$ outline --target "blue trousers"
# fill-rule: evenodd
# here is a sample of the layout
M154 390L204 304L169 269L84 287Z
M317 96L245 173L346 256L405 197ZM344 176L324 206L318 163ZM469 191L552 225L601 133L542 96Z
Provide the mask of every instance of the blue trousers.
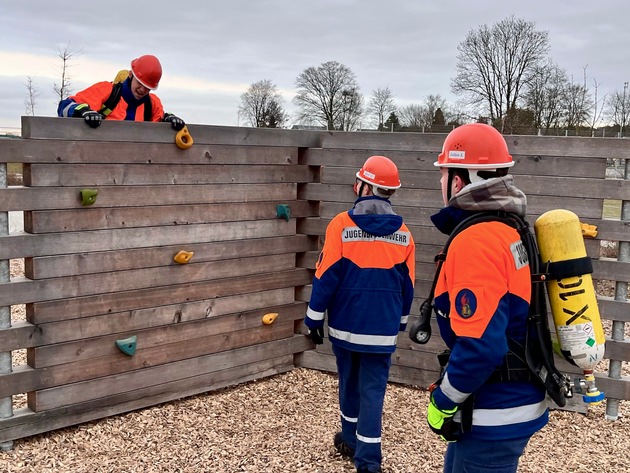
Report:
M448 444L445 456L444 473L516 473L520 457L531 436L507 440L481 440L466 434L456 442Z
M360 353L351 351L333 345L333 351L336 357L339 380L339 400L341 415L341 422L343 439L351 447L355 449L355 466L373 471L378 471L382 462L381 439L383 405L391 363L391 354Z

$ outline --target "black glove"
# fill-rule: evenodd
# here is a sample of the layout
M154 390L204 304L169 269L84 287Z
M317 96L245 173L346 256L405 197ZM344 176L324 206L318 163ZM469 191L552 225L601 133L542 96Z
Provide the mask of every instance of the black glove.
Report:
M180 118L172 114L166 113L165 114L163 120L165 122L170 122L173 129L177 131L181 130L185 126L185 122Z
M317 328L309 329L309 331L308 335L312 341L315 345L319 345L323 344L324 333L322 327Z
M101 114L93 110L89 110L82 113L82 117L88 126L92 128L96 128L100 126L102 122L102 118Z

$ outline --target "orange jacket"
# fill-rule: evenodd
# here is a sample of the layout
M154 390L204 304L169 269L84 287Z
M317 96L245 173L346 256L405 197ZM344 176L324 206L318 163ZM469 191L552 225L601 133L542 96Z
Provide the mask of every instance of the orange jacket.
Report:
M119 102L110 114L104 118L111 120L127 120L144 121L144 100L149 100L151 101L152 119L151 121L156 122L162 121L164 114L164 110L160 99L155 94L150 94L143 100L137 101L133 96L126 81L125 80ZM112 92L113 83L104 81L95 84L61 102L58 111L58 116L72 117L77 104L87 103L93 111L99 111Z

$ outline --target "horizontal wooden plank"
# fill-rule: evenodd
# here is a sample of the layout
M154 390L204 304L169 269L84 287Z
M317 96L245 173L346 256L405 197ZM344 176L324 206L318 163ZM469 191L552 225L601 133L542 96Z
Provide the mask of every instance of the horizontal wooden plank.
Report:
M316 148L308 149L302 154L300 163L315 166L336 166L340 165L358 170L370 155L386 155L395 162L401 174L403 185L406 185L406 170L435 170L434 164L441 149L441 145L437 151L416 150L410 151L359 148L353 149L321 149ZM520 154L513 152L513 158L516 164L510 171L516 176L537 175L575 177L591 177L604 178L606 169L606 158L616 156L613 154L607 154L605 149L602 157L550 155L546 154L532 154L524 148ZM551 147L549 152L553 151L556 147Z
M630 282L630 262L625 262L614 260L601 258L597 260L593 260L593 278L598 279L604 279L622 282Z
M107 335L134 331L148 328L221 316L264 308L264 312L283 312L289 308L293 311L294 288L283 288L237 295L169 305L90 317L73 318L66 320L35 325L28 322L17 322L10 328L0 330L0 346L9 351ZM305 303L298 302L299 307L298 312L305 313Z
M163 266L172 266L177 265L172 258L182 249L181 245L155 247L113 251L93 252L68 255L29 258L25 258L25 277L32 279L42 279L46 278L98 273ZM311 251L317 247L317 242L304 235L295 235L275 238L263 238L191 244L185 246L186 250L194 253L191 262L197 263L230 259Z
M610 219L598 219L594 220L590 219L580 219L585 223L593 224L597 226L598 233L597 238L602 240L621 241L630 241L630 221L626 221Z
M85 367L82 374L79 368L80 364L74 363L45 369L61 375L59 381L47 388L28 393L28 406L36 412L104 397L122 392L170 382L174 378L181 378L181 374L168 364L179 361L202 357L214 353L232 352L232 359L225 366L243 365L243 361L234 350L247 346L283 339L287 341L292 337L292 325L282 322L271 326L264 326L264 330L256 330L240 331L229 334L196 339L191 342L184 342L172 344L167 347L160 347L144 350L147 354L140 352L122 362L109 357L92 360L88 363L82 363ZM155 367L168 363L162 370L149 370L146 368ZM143 363L133 362L134 359L144 358ZM276 357L282 354L281 352L266 355ZM244 358L251 363L249 356Z
M296 220L285 221L280 219L252 222L225 222L206 224L194 224L183 226L133 228L100 230L89 232L72 232L35 235L23 233L17 233L6 236L0 236L0 259L10 259L26 257L73 254L97 251L123 250L159 246L178 246L182 248L187 245L200 243L295 235Z
M518 154L525 154L537 156L558 156L587 157L626 158L630 157L630 151L624 141L616 138L572 137L538 136L518 135L510 136L505 134L506 142L511 153Z
M211 335L189 341L185 341L143 349L139 347L133 356L128 356L120 352L107 356L42 368L18 367L12 373L0 375L0 397L21 393L30 393L48 388L67 385L82 381L111 376L117 374L135 371L139 378L147 368L202 356L271 341L290 338L293 334L293 321L280 321L269 326L261 325L255 328ZM168 380L152 379L150 384L159 384ZM89 399L67 399L69 404ZM42 408L28 404L34 412Z
M626 158L630 156L630 151L622 140L611 138L564 137L521 135L504 135L510 153L515 155L524 154L536 156L606 157L613 157ZM442 133L399 133L365 132L333 132L322 136L321 148L364 149L372 149L412 151L431 151L438 154L441 150L446 134Z
M446 133L399 133L318 131L233 127L186 124L196 144L187 150L180 150L183 158L188 152L203 144L241 145L248 146L289 146L309 148L353 149L381 150L385 152L390 150L440 152ZM23 138L38 139L95 141L121 141L136 142L140 140L147 143L174 143L175 132L165 123L106 121L97 129L88 129L81 121L46 117L32 117L22 116L22 134ZM517 155L524 154L535 156L614 157L630 158L630 151L623 140L612 138L566 137L515 135L504 135L510 152Z
M622 376L621 379L614 379L602 374L596 375L596 382L597 386L605 395L607 399L630 400L630 376Z
M174 264L170 266L65 277L42 280L34 280L18 278L8 283L0 284L0 306L47 301L101 294L115 293L147 288L162 288L184 284L192 284L198 282L288 270L295 268L295 254L289 254L254 257L196 263L192 262L184 265Z
M256 380L287 372L293 369L293 355L286 355L254 362L248 364L206 373L159 385L122 393L68 406L36 413L27 408L17 409L12 417L0 420L0 442L5 442L120 414L207 392Z
M47 302L34 303L26 305L26 316L28 321L34 324L39 324L84 317L128 311L130 317L138 310L211 299L274 289L299 287L304 284L310 284L312 277L307 269L294 269L273 273L266 273L176 285L171 285L168 290L158 287L90 296Z
M342 166L354 169L355 174L369 156L376 155L385 155L391 159L396 165L402 175L408 170L431 170L435 171L436 167L432 164L437 160L437 153L432 151L418 150L410 151L392 150L388 150L376 148L370 149L359 147L358 148L340 149L333 149L311 148L305 150L300 156L300 164L312 166Z
M111 332L92 337L88 333L79 339L37 347L28 350L28 364L34 368L42 368L69 363L79 362L106 356L119 356L120 352L116 346L116 340L125 339L133 335L138 336L137 347L138 352L158 347L186 341L193 343L199 338L205 338L219 334L229 334L242 330L258 330L263 325L262 318L267 312L277 312L278 316L272 325L292 322L304 319L305 307L304 303L292 303L287 305L271 307L259 307L246 311L232 311L226 315L216 315L205 317L197 317L188 321L176 319L165 325L150 325L145 321L145 327L127 331L116 328ZM46 325L42 330L47 331Z
M605 345L605 353L604 358L612 360L625 361L630 361L630 340L622 340L618 341L607 338Z
M401 384L407 386L415 387L422 390L426 390L439 379L439 372L437 371L422 370L411 367L396 365L391 366L389 376L389 382Z
M186 150L181 150L175 146L175 132L168 123L138 122L107 120L97 129L88 128L79 120L42 117L32 117L22 116L21 134L24 139L37 139L60 140L136 142L153 143L169 143L180 152L181 159L185 159L191 151L205 144L266 146L320 147L321 140L320 135L330 132L318 132L299 130L213 126L187 123L187 127L194 141L194 145Z
M630 221L626 221L602 218L585 218L580 214L580 219L583 223L587 223L596 226L598 231L597 240L627 241L630 237ZM405 206L399 205L394 196L392 203L395 212L400 215L408 226L428 226L433 227L430 217L440 209L414 206ZM353 203L321 201L319 216L324 219L330 220L339 213L349 210ZM530 207L526 218L533 230L536 219L546 210L538 209L538 214L533 211L537 209ZM416 245L423 244L424 242L417 242Z
M118 164L153 164L200 165L211 164L215 165L226 164L273 165L294 165L298 163L298 148L282 146L278 144L270 146L238 146L214 144L196 145L183 152L170 143L166 144L143 142L109 142L105 145L98 141L70 141L57 139L52 140L0 140L0 162L32 163L89 164L107 163Z
M78 185L99 187L106 186L172 185L221 184L225 183L236 184L273 183L283 182L287 183L312 181L312 172L308 166L264 165L253 166L249 164L239 165L216 165L209 163L205 165L173 164L70 164L57 163L53 164L25 164L23 173L25 186L40 187L74 187Z
M179 186L111 186L99 188L96 202L88 207L82 206L80 192L87 186L71 187L46 187L36 188L22 187L0 188L0 211L16 211L56 209L83 209L87 212L95 208L110 207L130 207L144 205L175 205L242 202L255 201L296 201L297 183L272 183L270 184L223 184L191 185L184 188Z
M87 212L83 209L33 211L25 212L24 228L27 233L41 233L79 231L122 228L132 228L152 226L168 226L271 219L278 218L277 205L283 205L289 208L290 218L310 217L318 215L316 206L313 202L301 201L278 201L274 202L261 202L210 204L108 208L94 208Z
M515 183L526 195L549 196L571 196L577 194L588 196L596 196L600 198L620 200L630 200L630 180L606 179L603 173L593 178L588 178L584 176L574 177L561 177L553 175L538 175L532 176L524 175L515 177ZM431 190L439 189L440 173L435 169L430 171L416 170L409 170L400 173L400 178L404 188ZM320 174L320 183L327 184L349 185L354 184L356 169L336 166L328 166L323 168Z
M598 296L598 305L600 310L600 314L603 319L620 321L621 322L630 322L630 301L615 300L611 297Z
M583 197L574 194L569 196L546 196L528 195L528 214L539 215L549 210L563 208L572 211L582 218L601 218L603 209L603 199ZM298 191L298 199L334 202L345 202L350 209L355 198L351 184L344 185L311 183L301 185ZM444 206L440 189L436 186L435 190L408 189L402 188L398 190L392 199L392 203L395 207L402 206L413 207L421 204L423 208L439 210Z

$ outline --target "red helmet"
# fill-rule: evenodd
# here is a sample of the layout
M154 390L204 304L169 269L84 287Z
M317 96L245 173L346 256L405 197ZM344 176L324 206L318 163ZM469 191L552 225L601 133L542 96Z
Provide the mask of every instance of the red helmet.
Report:
M134 76L140 83L140 84L149 89L154 90L158 88L158 85L162 75L162 67L157 57L150 55L144 55L134 59L131 63L131 70Z
M475 170L505 168L513 166L514 162L508 150L507 144L501 133L492 126L480 123L472 123L457 127L448 134L444 142L442 150L433 166L451 168L462 168Z
M397 189L401 187L398 170L395 164L388 158L384 156L370 156L365 162L362 168L356 174L357 178L367 183L383 189Z

